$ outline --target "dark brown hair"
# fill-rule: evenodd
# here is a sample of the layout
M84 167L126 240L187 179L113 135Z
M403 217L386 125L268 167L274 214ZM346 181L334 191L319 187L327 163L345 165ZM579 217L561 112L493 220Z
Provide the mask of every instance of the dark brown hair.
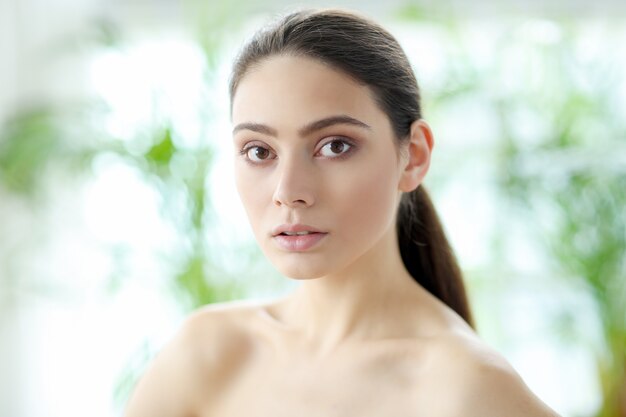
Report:
M410 63L398 42L388 31L367 17L345 10L336 8L301 9L287 14L272 24L259 30L241 50L235 61L229 84L231 107L235 92L241 80L253 66L270 57L278 55L304 56L317 59L349 75L357 82L370 88L376 103L389 118L397 140L397 149L403 149L402 145L409 140L411 123L422 118L419 88ZM457 312L470 326L474 325L459 265L428 194L422 184L413 191L403 194L398 209L396 225L401 256L405 266L416 282Z

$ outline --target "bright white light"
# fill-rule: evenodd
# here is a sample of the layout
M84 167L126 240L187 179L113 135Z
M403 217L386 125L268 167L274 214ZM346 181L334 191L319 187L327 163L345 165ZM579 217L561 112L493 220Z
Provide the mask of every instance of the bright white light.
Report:
M84 216L87 229L98 240L106 244L125 244L144 249L154 248L156 242L163 241L164 235L168 235L168 230L159 212L160 196L154 188L148 185L137 170L118 160L114 156L105 154L97 158L94 164L96 174L91 186L86 189L84 200Z
M550 44L556 44L561 40L563 35L560 27L553 21L542 19L536 19L534 20L529 20L522 25L519 34L525 39L539 43Z
M199 136L201 122L197 116L203 102L205 61L204 54L196 43L186 39L168 38L164 39L154 38L127 47L123 49L103 52L95 57L91 63L90 72L90 80L95 94L102 98L112 111L106 125L109 133L121 139L131 139L141 127L157 124L161 121L173 122L180 137L192 141Z

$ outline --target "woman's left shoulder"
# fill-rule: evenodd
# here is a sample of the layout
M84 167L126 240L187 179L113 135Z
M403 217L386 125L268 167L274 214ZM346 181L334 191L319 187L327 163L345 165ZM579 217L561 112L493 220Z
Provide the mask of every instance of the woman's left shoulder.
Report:
M506 358L479 338L472 330L464 330L451 332L437 341L432 363L437 372L441 388L447 392L446 399L447 404L442 404L443 416L492 417L559 417L559 415L539 399L530 389Z

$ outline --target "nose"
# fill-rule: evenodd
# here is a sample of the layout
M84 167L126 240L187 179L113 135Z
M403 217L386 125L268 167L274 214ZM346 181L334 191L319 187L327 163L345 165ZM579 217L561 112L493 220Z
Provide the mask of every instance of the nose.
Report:
M311 206L314 202L313 192L312 188L314 177L307 169L303 162L299 163L293 159L284 163L277 169L277 182L273 198L274 203L278 206L297 207L306 207Z

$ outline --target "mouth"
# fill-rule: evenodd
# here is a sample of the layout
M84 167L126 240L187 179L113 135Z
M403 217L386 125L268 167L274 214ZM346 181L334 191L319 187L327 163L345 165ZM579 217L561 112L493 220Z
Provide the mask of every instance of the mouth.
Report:
M283 232L274 236L275 242L283 249L290 251L294 251L298 252L310 249L316 245L326 237L327 233L321 232L299 232L295 233L287 232Z
M283 232L278 234L277 236L281 236L279 235L286 236L302 236L314 234L319 234L323 232L307 231L303 231L305 232Z
M321 230L314 226L304 224L296 223L285 223L275 227L271 232L273 237L280 235L295 235L299 234L301 235L315 233L326 233L325 231Z

